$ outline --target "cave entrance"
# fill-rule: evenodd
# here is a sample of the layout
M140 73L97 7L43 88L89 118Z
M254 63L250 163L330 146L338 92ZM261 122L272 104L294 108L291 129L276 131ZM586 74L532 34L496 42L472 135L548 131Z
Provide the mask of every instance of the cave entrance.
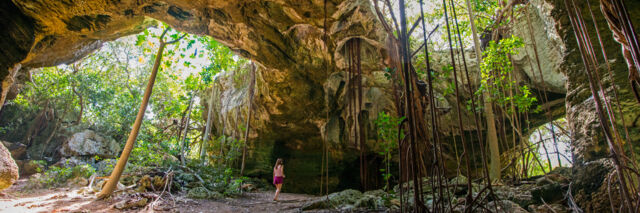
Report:
M572 167L573 159L571 152L571 145L570 134L567 130L567 122L565 118L559 118L559 119L546 123L532 130L528 142L528 148L530 150L531 155L535 155L541 162L534 162L533 156L521 160L521 163L532 165L532 169L529 170L529 176L542 175L546 172L549 172L558 167Z
M108 176L121 152L139 108L158 50L158 39L165 29L169 29L164 40L172 40L184 35L165 24L156 21L156 27L148 28L139 33L105 43L94 52L73 63L34 69L16 76L18 81L0 113L0 140L11 149L24 177L43 171L57 171L64 168L87 168L87 173L73 174L85 176ZM141 172L153 176L152 168L183 168L192 178L181 180L182 186L201 179L211 182L223 182L231 184L241 159L247 108L245 103L249 100L242 94L217 94L215 88L223 88L238 91L248 86L251 67L250 61L237 55L227 47L210 37L187 34L181 41L165 47L149 104L145 113L141 129L126 168L127 173ZM61 184L73 176L57 177L49 184ZM138 184L140 177L122 178L123 183ZM197 177L196 168L209 168L209 174ZM212 128L207 128L208 110L219 110L210 116ZM235 95L236 99L227 99L230 103L221 103L220 98ZM205 129L211 129L212 136L205 138ZM216 175L228 175L228 179L216 179ZM181 158L189 159L187 165L179 163ZM234 168L231 174L220 168ZM196 167L205 163L216 167Z

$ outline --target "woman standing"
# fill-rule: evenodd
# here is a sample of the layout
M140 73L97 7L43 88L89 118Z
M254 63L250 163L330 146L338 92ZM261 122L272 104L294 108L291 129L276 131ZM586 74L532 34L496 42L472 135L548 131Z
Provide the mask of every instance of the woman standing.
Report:
M285 177L283 170L283 160L280 158L278 158L274 167L273 172L273 183L276 187L276 191L273 200L276 201L278 200L278 196L281 190L282 184Z

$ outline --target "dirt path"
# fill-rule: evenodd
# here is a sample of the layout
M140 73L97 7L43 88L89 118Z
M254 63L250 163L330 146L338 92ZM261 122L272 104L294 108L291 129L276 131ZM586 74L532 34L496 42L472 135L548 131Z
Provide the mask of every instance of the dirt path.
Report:
M121 212L220 212L224 213L263 212L298 212L300 207L306 202L314 198L314 196L298 194L294 194L284 193L280 195L280 201L274 202L272 199L273 192L251 192L238 197L215 200L205 200L191 199L186 197L182 194L173 196L166 196L161 199L154 208L148 205L139 209L132 209ZM0 212L117 212L121 211L114 208L114 204L121 200L117 197L111 200L105 200L95 201L95 195L83 194L80 188L60 188L47 190L33 191L27 191L23 190L24 183L19 183L4 191L4 195L0 196Z

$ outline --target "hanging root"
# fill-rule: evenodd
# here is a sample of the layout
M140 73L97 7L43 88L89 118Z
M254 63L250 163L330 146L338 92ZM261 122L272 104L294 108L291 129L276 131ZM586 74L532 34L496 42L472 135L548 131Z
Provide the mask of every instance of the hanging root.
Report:
M635 97L639 104L640 102L640 91L639 93L640 87L640 78L636 77L637 78L632 78L631 73L633 72L630 72L630 74L629 78L632 90Z

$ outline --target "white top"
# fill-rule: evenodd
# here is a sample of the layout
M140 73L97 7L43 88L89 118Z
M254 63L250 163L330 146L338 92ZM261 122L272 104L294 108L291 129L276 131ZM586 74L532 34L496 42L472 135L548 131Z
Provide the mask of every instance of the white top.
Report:
M279 165L275 167L274 170L274 176L284 177L283 169L283 165Z

